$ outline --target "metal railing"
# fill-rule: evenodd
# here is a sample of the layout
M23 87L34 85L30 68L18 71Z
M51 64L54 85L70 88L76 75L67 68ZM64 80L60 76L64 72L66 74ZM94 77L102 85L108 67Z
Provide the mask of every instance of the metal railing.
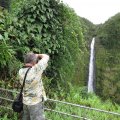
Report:
M76 104L74 104L67 102L51 99L48 98L46 103L45 104L45 113L47 120L74 120L72 119L79 120L77 119L82 120L119 120L120 118L120 113L98 109ZM0 116L3 116L7 114L7 116L11 117L11 114L13 118L13 115L16 113L13 112L11 107L13 100L18 92L14 90L10 90L2 88L0 88L0 107L3 109L0 109ZM18 119L18 117L14 120L17 120L21 118L19 117ZM10 109L11 111L9 114Z

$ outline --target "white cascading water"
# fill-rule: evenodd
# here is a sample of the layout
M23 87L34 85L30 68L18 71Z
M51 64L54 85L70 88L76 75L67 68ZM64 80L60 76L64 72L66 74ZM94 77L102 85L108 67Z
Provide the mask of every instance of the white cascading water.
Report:
M95 38L93 38L91 43L90 52L90 56L89 69L88 83L88 93L93 93L94 91L94 83L93 85L94 81L94 53L96 52L94 52Z

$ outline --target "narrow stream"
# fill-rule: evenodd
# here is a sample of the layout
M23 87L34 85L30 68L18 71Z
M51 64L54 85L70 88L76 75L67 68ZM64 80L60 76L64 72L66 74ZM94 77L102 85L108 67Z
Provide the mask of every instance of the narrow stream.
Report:
M88 83L88 93L93 93L94 91L94 64L95 60L94 62L95 58L94 55L95 53L94 48L95 42L95 38L93 38L91 43L90 52L90 56L89 69Z

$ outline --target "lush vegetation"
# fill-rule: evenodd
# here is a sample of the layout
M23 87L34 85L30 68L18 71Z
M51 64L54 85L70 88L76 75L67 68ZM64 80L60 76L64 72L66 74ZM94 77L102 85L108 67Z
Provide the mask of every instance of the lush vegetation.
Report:
M73 87L72 85L70 90L69 95L64 101L68 101L74 103L81 104L79 105L84 105L90 107L96 108L104 110L118 112L118 114L120 110L120 106L116 104L111 104L113 103L109 100L105 101L101 101L101 99L97 96L93 94L89 94L87 93L87 89L85 87L81 88L75 87L77 88L73 88ZM75 114L76 115L81 116L88 119L95 120L118 120L119 118L119 116L112 115L103 113L102 112L98 112L93 110L85 109L77 107L71 106L72 105L67 105L59 103L55 104L56 103L52 104L50 104L55 106L56 104L55 110L56 110L60 111L64 113L69 113L73 115ZM75 119L75 118L64 115L57 114L53 112L51 113L52 112L48 112L45 114L49 117L48 118L56 120L56 119L59 120L71 120Z
M81 82L81 86L85 84L84 80L86 76L87 65L85 60L88 56L86 47L82 32L81 24L78 17L71 8L63 4L56 1L50 0L42 1L36 0L34 1L32 0L28 2L26 0L24 6L20 1L21 8L17 9L18 4L17 3L10 5L14 7L13 8L10 13L0 13L4 16L3 21L1 28L1 33L2 31L1 38L3 47L6 42L7 49L1 47L1 52L1 56L4 60L4 62L1 58L1 64L2 66L1 71L5 71L5 69L8 69L8 72L4 74L2 72L2 79L6 80L5 78L9 79L14 77L21 66L23 61L23 56L26 52L30 51L34 51L36 53L45 53L49 54L51 59L50 61L48 70L46 72L47 78L51 80L47 87L53 89L51 88L58 89L61 93L61 87L65 84L69 88L68 82L73 82L76 84ZM11 87L14 87L13 81L9 80ZM3 41L4 38L4 43Z
M44 83L45 87L48 97L61 100L96 108L106 109L106 110L119 112L120 108L116 103L112 104L109 99L119 103L119 90L120 86L119 79L120 74L116 71L120 70L120 66L116 64L119 63L119 58L120 54L115 50L119 51L119 29L119 14L107 21L104 25L96 26L92 23L86 19L81 17L77 16L73 9L56 0L17 0L13 0L10 6L9 12L0 8L0 80L0 87L12 89L19 87L19 81L16 76L19 69L23 64L23 58L24 54L30 51L34 51L36 53L46 53L50 55L50 59L49 66L47 70L44 74ZM101 101L101 99L95 95L89 94L88 95L86 86L89 58L88 48L91 38L98 35L98 40L96 46L96 64L97 69L96 80L97 84L96 88L97 90L97 94L104 98L109 98L108 101ZM85 111L80 109L57 104L52 104L52 108L65 112L69 112L72 114L76 114L93 119L105 120L110 119L115 119L111 116L94 112ZM58 115L49 113L47 111L46 115L52 119L59 120L66 119L70 120L72 118L62 118ZM11 118L8 118L7 113L2 119L6 120ZM17 120L16 114L13 119ZM96 31L96 27L97 29L97 34ZM1 110L2 112L5 110Z
M106 98L110 98L114 102L120 103L120 98L119 94L120 90L120 70L120 35L120 22L119 24L120 18L120 13L119 13L112 17L102 25L99 26L98 33L98 37L97 52L96 58L97 62L97 88L96 86L99 95L103 97L104 99Z
M85 18L80 17L80 19L82 27L84 37L88 44L90 44L90 43L92 39L92 38L96 36L96 27L98 26L96 26L91 22Z
M2 6L4 8L8 9L9 11L10 7L11 0L0 0L0 6Z

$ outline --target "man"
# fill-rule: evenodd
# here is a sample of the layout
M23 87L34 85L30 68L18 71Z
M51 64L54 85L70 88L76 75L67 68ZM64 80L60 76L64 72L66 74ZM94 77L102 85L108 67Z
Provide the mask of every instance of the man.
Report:
M46 69L49 58L49 56L45 54L35 54L31 52L27 54L26 54L24 58L24 63L25 63L24 67L19 70L19 73L20 83L23 84L23 81L25 74L29 67L31 67L27 74L26 80L25 81L25 85L23 91L23 120L45 120L43 106L43 99L46 100L46 97L42 81L42 79L41 79L43 71Z

